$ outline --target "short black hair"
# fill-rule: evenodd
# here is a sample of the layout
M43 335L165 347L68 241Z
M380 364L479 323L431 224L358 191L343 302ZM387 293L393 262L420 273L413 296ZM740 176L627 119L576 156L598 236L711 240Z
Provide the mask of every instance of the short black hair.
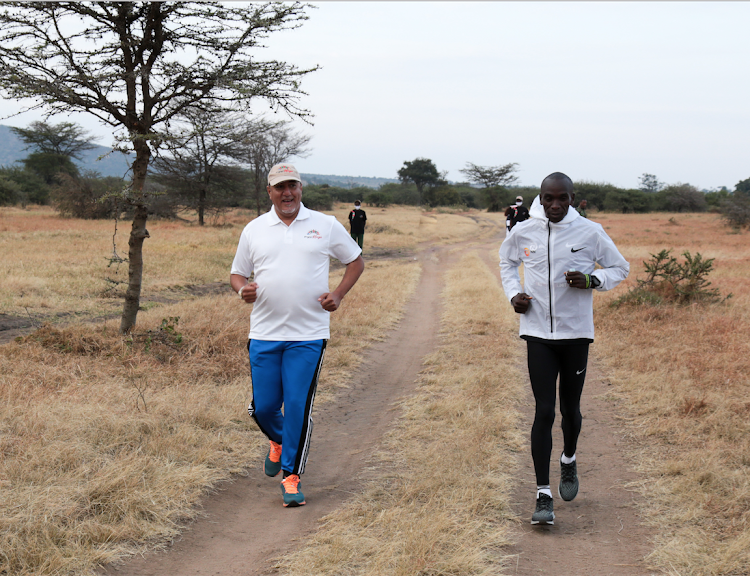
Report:
M361 201L359 200L355 200L355 202L353 203L357 204L361 204Z
M569 194L572 194L574 186L572 180L565 174L561 172L554 172L550 174L543 180L542 185L548 180L564 182L568 190Z

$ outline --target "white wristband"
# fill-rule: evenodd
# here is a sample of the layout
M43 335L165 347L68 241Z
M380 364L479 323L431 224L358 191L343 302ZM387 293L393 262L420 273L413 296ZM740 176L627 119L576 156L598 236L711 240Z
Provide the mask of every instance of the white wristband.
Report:
M242 291L244 287L244 286L237 291L239 292L237 292L240 298L243 299Z

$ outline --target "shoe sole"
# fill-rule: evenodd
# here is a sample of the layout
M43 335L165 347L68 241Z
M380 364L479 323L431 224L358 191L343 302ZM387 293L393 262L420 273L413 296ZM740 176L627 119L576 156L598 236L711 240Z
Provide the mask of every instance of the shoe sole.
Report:
M286 507L298 507L306 504L305 500L301 502L296 502L284 503L283 506Z
M554 519L550 520L551 521L533 520L532 518L531 523L533 525L554 525Z

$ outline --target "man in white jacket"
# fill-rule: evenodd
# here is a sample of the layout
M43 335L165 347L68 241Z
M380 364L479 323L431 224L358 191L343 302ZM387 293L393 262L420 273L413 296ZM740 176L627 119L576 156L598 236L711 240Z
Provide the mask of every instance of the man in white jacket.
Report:
M536 404L535 417L531 435L531 448L537 483L537 501L531 524L554 524L553 502L549 480L552 445L552 428L555 417L556 385L558 377L564 445L560 460L561 474L558 492L562 500L569 501L577 496L579 485L576 463L576 447L581 428L580 400L585 378L589 344L594 340L593 307L593 290L611 290L628 276L629 266L601 225L580 216L571 206L574 200L573 183L564 173L556 172L544 178L539 195L532 204L529 219L515 226L500 247L500 263L503 287L515 311L520 314L520 337L527 341L528 369ZM524 286L520 282L519 267L524 264Z

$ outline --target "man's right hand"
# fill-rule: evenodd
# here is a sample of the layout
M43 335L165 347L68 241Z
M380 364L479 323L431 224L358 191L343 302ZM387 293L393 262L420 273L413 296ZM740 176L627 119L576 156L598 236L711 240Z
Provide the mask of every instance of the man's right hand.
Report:
M523 314L527 312L531 304L531 300L534 298L524 293L519 293L511 299L511 303L513 306L516 313Z
M243 300L247 303L254 303L257 298L257 290L258 286L256 282L251 282L242 287L240 292L242 300Z

